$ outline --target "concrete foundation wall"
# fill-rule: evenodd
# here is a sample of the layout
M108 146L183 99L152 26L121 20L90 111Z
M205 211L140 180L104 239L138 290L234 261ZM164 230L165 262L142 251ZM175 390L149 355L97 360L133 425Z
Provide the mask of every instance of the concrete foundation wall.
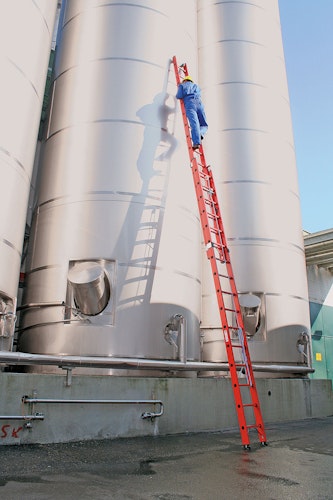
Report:
M96 439L151 435L161 435L203 431L218 431L238 426L230 380L225 378L160 378L73 376L71 385L66 387L66 376L57 375L19 374L2 372L0 376L0 445L39 443L52 443ZM257 385L263 416L267 429L267 437L269 442L269 423L275 422L328 416L333 414L333 397L331 380L285 379L257 379ZM22 404L21 400L24 395L32 397L34 392L37 398L136 400L160 399L164 406L164 414L152 420L140 418L143 412L156 412L160 409L159 405L143 404L61 404L37 403L32 409L30 404ZM14 420L5 417L27 415L35 412L42 413L45 420L28 421L22 418ZM258 440L255 432L251 440Z

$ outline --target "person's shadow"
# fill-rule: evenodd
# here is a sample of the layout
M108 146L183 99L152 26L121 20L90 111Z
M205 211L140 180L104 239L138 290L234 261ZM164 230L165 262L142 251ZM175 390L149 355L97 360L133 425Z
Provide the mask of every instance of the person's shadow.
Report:
M177 145L177 141L173 134L173 130L169 130L175 121L173 120L171 125L170 115L174 115L176 108L175 98L170 96L166 93L159 93L154 98L152 103L144 106L138 110L136 114L145 126L143 144L137 160L137 167L143 182L146 186L153 175L158 175L158 169L154 168L156 162L162 162L170 158ZM162 149L162 152L156 156L158 149ZM172 101L172 105L168 105L168 100Z
M173 135L174 117L176 110L176 100L164 92L156 95L152 103L143 106L136 113L144 126L143 143L137 159L137 168L142 180L141 190L138 194L140 202L132 203L129 208L124 225L124 232L128 241L128 247L132 248L131 255L127 263L127 267L123 269L125 276L120 294L119 304L123 305L132 303L137 306L150 301L156 268L163 223L165 203L167 198L170 169L169 161L177 145L177 141ZM128 227L132 228L129 240ZM170 98L171 105L166 104ZM142 241L144 233L146 241ZM136 281L136 288L133 286Z

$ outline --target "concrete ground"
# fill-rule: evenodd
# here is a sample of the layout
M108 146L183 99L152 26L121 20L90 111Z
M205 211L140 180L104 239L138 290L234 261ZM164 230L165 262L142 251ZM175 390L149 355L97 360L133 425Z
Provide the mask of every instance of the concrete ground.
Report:
M333 500L333 416L266 426L268 447L261 447L253 434L251 451L243 451L238 432L203 433L162 437L144 437L59 444L8 446L0 448L0 496L1 500L70 499L162 500L217 500L221 499L286 500L290 499Z

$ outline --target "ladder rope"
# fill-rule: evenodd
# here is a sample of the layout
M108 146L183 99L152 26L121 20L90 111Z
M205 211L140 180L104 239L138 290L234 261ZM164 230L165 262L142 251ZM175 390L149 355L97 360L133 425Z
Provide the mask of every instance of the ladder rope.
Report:
M217 196L211 166L207 165L202 144L197 149L193 150L189 125L183 100L180 100L181 109L190 162L198 204L200 219L207 256L210 261L221 320L221 325L225 343L236 409L242 442L243 446L248 449L250 443L248 429L256 428L259 440L262 444L266 444L266 436L253 372L241 310L232 267ZM178 65L175 55L172 60L174 68L177 86L184 77L188 76L187 64ZM253 409L253 416L255 421L248 424L245 409L250 407ZM248 388L247 403L243 403L244 392L240 389ZM241 360L235 361L235 353L240 351ZM221 272L218 268L222 266L225 271Z

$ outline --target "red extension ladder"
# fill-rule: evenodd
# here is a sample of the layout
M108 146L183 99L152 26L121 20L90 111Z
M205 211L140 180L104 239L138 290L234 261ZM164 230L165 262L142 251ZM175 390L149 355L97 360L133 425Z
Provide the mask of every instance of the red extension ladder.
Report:
M190 130L183 100L180 100L183 121L197 199L207 256L210 261L219 309L235 403L242 442L245 449L250 449L249 429L256 429L261 445L266 445L266 436L248 346L240 305L230 258L212 172L210 166L206 164L203 146L193 151ZM175 55L172 61L178 86L184 77L188 75L187 64L178 65ZM247 420L251 421L248 425Z

